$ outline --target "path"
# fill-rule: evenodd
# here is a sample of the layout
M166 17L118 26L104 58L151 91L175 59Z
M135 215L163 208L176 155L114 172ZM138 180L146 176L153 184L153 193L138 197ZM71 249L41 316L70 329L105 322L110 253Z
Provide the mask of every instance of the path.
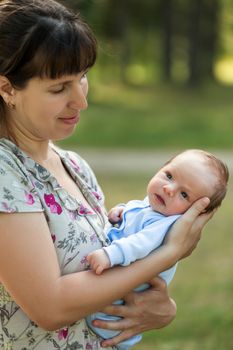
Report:
M137 173L154 172L161 166L170 158L176 153L180 153L172 150L154 150L156 151L150 150L129 150L123 151L125 150L91 149L84 149L84 148L77 151L91 166L95 172L100 173L102 172L107 173L135 173L137 170ZM217 151L213 150L212 152L221 159L228 165L230 173L233 171L233 151Z

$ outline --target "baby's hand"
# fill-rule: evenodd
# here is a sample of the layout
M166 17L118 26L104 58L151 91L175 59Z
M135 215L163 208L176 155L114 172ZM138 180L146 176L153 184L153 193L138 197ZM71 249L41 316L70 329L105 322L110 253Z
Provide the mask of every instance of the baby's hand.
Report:
M87 260L91 267L95 272L98 276L99 275L106 269L110 268L111 266L110 261L107 254L105 253L104 249L99 249L95 251L94 251L87 256Z
M116 223L122 220L122 215L124 208L123 206L117 206L119 207L115 207L110 210L108 216L109 221L114 224L115 223Z

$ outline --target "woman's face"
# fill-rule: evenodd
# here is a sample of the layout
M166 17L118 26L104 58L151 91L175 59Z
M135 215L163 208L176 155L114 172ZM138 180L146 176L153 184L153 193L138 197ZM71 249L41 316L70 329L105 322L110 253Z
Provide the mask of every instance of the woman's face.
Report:
M80 112L87 108L88 81L85 72L81 72L76 75L70 75L64 76L58 79L37 78L33 78L29 81L27 86L22 90L14 90L14 99L15 109L11 112L9 121L11 129L14 133L16 137L21 134L33 140L59 140L68 137L74 130L80 118Z

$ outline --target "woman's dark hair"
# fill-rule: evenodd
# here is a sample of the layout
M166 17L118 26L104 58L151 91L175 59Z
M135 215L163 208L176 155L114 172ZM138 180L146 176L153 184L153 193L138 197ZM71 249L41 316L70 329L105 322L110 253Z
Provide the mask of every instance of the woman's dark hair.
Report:
M97 48L95 37L86 23L76 14L69 10L61 4L53 0L0 0L0 75L7 77L13 86L19 89L25 88L30 78L37 77L58 78L64 75L75 74L88 69L95 64ZM0 96L0 128L4 120L5 112L5 105L3 100Z

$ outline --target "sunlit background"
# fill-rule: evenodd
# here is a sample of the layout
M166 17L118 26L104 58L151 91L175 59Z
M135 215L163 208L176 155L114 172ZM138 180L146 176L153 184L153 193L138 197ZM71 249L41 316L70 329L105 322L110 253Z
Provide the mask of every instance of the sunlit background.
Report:
M73 0L63 2L75 8L90 25L97 37L99 46L97 64L88 73L90 86L89 97L89 108L83 115L82 121L76 131L66 144L70 146L91 147L134 148L157 148L161 147L176 149L193 147L231 149L233 145L232 133L233 129L233 100L232 96L233 86L233 0L227 0Z

